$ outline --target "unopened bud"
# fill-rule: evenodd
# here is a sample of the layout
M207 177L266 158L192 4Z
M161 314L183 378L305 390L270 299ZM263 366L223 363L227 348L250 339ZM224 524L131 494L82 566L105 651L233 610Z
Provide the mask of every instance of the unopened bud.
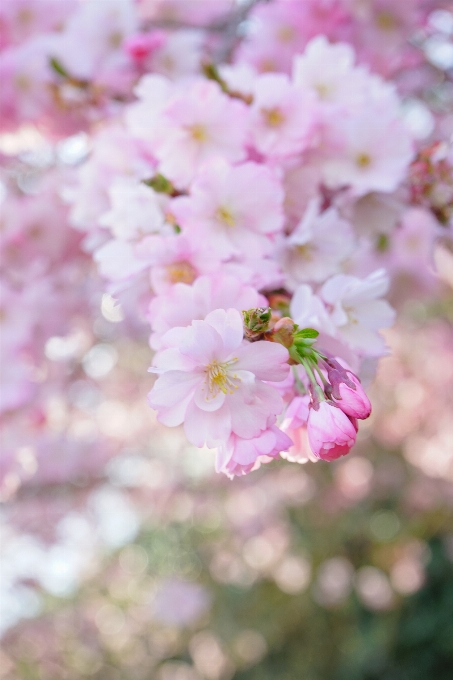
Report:
M270 308L261 307L243 311L244 331L245 337L249 340L255 340L259 338L259 336L268 331L272 313Z
M283 317L277 321L272 330L266 335L266 339L274 342L278 342L287 348L290 348L294 342L294 332L296 331L297 327L293 320L288 317Z

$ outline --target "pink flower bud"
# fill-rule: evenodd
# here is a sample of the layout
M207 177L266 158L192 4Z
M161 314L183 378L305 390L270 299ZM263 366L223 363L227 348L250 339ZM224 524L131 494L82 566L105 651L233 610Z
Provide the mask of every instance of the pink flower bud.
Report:
M124 48L128 55L135 61L139 63L148 57L153 52L164 45L166 38L165 33L161 31L154 31L150 33L138 33L127 38L124 43Z
M372 409L371 404L358 378L352 373L348 371L348 377L355 385L357 389L353 389L344 383L340 383L338 388L341 398L339 401L335 400L336 405L347 415L355 418L364 419L369 417Z
M307 426L308 437L310 446L315 456L327 461L331 461L347 454L354 444L356 440L356 429L355 425L347 415L339 408L323 400L320 404L318 409L310 408Z

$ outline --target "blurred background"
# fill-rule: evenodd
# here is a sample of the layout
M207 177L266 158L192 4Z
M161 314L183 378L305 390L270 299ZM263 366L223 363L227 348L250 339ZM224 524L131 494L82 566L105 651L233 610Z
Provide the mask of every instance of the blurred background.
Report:
M436 272L422 240L413 242L416 266L403 265L389 295L400 319L386 335L390 355L381 360L370 391L374 412L360 429L358 443L348 456L332 464L277 461L233 482L214 472L213 453L188 446L183 431L161 427L145 400L154 379L146 372L152 358L145 327L109 294L81 243L83 237L68 224L68 208L61 196L61 177L67 178L91 150L86 122L66 123L57 133L24 117L0 135L2 218L6 239L1 251L16 292L5 292L3 373L10 388L2 403L1 520L1 680L294 680L449 680L453 675L453 261L447 228L434 249ZM451 129L453 15L439 2L425 34L416 36L424 50L419 99L409 98L408 115L428 140L437 119L445 137ZM9 336L23 338L20 350L9 355Z

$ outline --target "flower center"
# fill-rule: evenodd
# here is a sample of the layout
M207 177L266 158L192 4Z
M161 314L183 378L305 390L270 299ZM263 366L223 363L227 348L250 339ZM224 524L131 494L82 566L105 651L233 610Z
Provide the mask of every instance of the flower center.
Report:
M283 124L285 120L284 116L279 108L275 107L270 109L262 109L261 112L266 123L270 127L279 127Z
M356 311L354 307L352 306L345 306L344 309L348 318L348 322L353 325L357 325L359 323L356 315Z
M206 399L213 398L221 391L225 394L233 394L238 387L237 381L240 381L236 374L229 376L229 370L230 366L238 361L237 357L221 364L215 360L206 367L205 371L207 378L206 382L208 386L209 395L206 396Z
M315 248L310 244L305 244L301 245L296 245L296 251L298 256L309 262L313 261Z
M295 31L293 27L289 25L283 25L278 29L277 34L277 38L280 42L285 43L289 43L294 39L295 35Z
M189 128L190 133L193 139L198 142L205 142L207 139L207 134L206 130L204 126L199 124L195 124Z
M182 261L183 262L177 262L167 265L168 278L171 283L176 283L180 282L188 284L192 284L196 277L196 272L194 268L190 263Z
M359 167L364 168L370 166L371 162L371 158L369 154L365 153L361 153L357 155L356 159L356 163Z
M236 223L233 215L230 210L222 206L216 211L216 217L220 222L229 227L234 227Z
M18 12L17 18L19 23L23 25L27 25L31 23L34 19L34 15L30 8L25 8Z
M320 99L322 100L326 100L330 98L331 92L331 88L325 83L320 82L314 84L314 88L317 92Z
M376 19L376 23L379 28L384 31L396 29L398 26L398 22L396 16L391 13L387 11L382 11L377 14Z
M123 36L121 32L117 31L116 31L111 34L110 34L108 38L108 42L111 47L115 49L120 47L122 43L123 39Z

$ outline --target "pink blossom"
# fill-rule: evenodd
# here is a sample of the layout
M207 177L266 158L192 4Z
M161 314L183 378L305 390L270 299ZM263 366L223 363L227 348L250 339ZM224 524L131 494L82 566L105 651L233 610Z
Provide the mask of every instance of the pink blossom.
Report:
M46 113L52 110L52 100L49 88L51 77L48 64L48 55L53 46L53 35L38 35L16 47L10 47L0 53L0 77L2 84L2 95L0 99L0 115L3 130L13 129L25 121L41 121Z
M342 456L346 455L355 443L356 439L357 428L351 420L341 409L334 406L323 400L319 405L318 409L311 407L309 413L307 427L309 444L315 456L327 461L332 461Z
M283 193L280 183L268 167L251 162L238 166L231 166L223 160L217 159L204 167L192 184L190 197L183 197L173 202L172 209L183 230L201 240L207 239L214 252L223 258L251 254L255 257L268 253L272 247L270 236L280 231L283 226Z
M127 68L130 63L127 55L122 49L122 45L127 36L137 31L138 20L132 0L109 0L109 2L78 2L76 10L67 21L62 32L55 34L55 42L53 54L72 76L83 79L101 81L106 84L108 81L117 90L120 82L127 73ZM133 80L129 77L124 84L131 85ZM82 43L85 49L79 49ZM130 76L134 75L130 68Z
M152 232L161 232L165 221L164 210L167 197L157 193L151 188L133 178L127 177L116 177L110 186L108 191L111 205L111 209L100 217L99 224L110 228L114 237L122 241L129 241Z
M149 267L149 262L136 256L133 244L125 241L115 240L110 240L94 251L93 258L98 265L100 274L108 280L113 282L120 281L126 281L134 278Z
M309 398L308 394L303 396L296 396L287 407L282 427L285 431L298 429L300 427L306 426L309 413Z
M286 450L293 445L290 438L276 426L273 425L263 431L256 437L249 439L244 439L232 434L226 443L219 448L216 461L216 471L225 473L229 477L240 476L258 468L261 462L268 462L268 459L275 458L282 451Z
M236 162L245 158L244 141L245 143L247 110L244 103L230 98L222 93L217 83L200 79L192 83L190 87L170 98L162 111L161 119L156 121L153 140L153 151L160 163L159 171L178 186L186 187L203 163L216 156L222 156L227 162Z
M318 198L319 194L319 188L321 184L321 172L318 163L310 162L308 156L302 165L293 158L287 165L282 181L285 194L285 213L290 229L295 228L306 211L311 201Z
M78 5L77 0L41 0L37 4L36 0L6 0L0 6L0 48L4 48L10 44L19 44L35 35L57 30L74 11Z
M181 30L167 34L165 43L153 52L146 63L146 70L160 74L174 81L198 74L200 69L200 64L202 56L203 41L204 37L203 34L192 30Z
M309 93L317 99L321 112L329 113L339 108L354 109L363 97L363 91L367 84L367 74L365 70L354 66L355 56L354 49L349 44L343 43L331 44L324 35L319 35L309 42L303 54L295 57L293 67L293 78L296 86L304 93Z
M175 328L166 337L167 349L162 350L155 358L156 371L160 375L149 395L149 403L158 413L158 420L170 427L183 424L188 440L196 446L206 445L212 448L228 440L232 433L243 439L257 438L268 426L269 419L280 413L284 404L277 391L262 381L282 381L288 373L288 351L279 344L265 342L249 343L243 340L243 328L242 315L235 309L218 309L208 314L204 321L194 320L189 328Z
M165 293L158 296L151 301L149 308L148 317L152 328L151 345L154 349L159 349L162 345L162 336L174 327L186 327L195 319L204 319L207 314L216 309L224 309L233 307L239 311L261 306L266 303L266 299L261 296L253 287L243 284L238 278L218 272L220 273L207 276L201 276L191 285L184 283L176 283Z
M148 236L135 246L135 252L136 256L148 262L151 268L150 273L152 287L156 294L164 294L170 291L173 285L177 283L191 284L202 274L209 274L218 268L220 261L214 258L207 248L207 244L198 242L182 234L170 234L168 235L152 235Z
M155 21L169 19L193 25L201 26L201 27L217 18L228 14L234 4L234 0L196 0L196 2L188 2L188 0L137 0L139 14L142 19Z
M395 317L395 312L386 300L378 299L388 291L389 280L383 269L374 272L364 279L340 274L329 279L321 288L321 297L331 310L330 319L336 328L337 337L344 341L352 348L372 356L382 355L385 351L385 344L378 331L392 325Z
M307 3L293 2L257 3L252 14L255 29L244 43L239 48L239 60L251 63L260 72L278 71L289 72L294 54L302 51L307 41L305 30L307 25L306 7Z
M328 311L323 301L318 295L314 294L311 286L305 284L297 287L290 304L290 311L291 317L301 328L306 327L310 327L314 328L320 332L324 332L332 336L335 332L335 327L329 317Z
M139 33L129 36L124 42L123 47L132 59L139 64L143 62L146 58L165 43L166 35L163 31L157 30L144 33Z
M292 289L299 284L307 281L322 282L329 276L341 271L341 266L353 250L355 241L351 226L347 221L341 218L336 209L332 207L321 213L318 199L312 199L302 219L295 229L283 243L281 253L282 267L287 275L287 282Z
M117 178L126 178L130 183L133 176L138 180L148 178L153 172L152 164L141 155L138 142L123 128L118 125L112 125L103 129L94 136L93 143L93 150L88 161L81 166L77 173L77 181L74 186L65 187L64 197L72 206L70 216L72 225L82 230L89 230L96 227L102 215L108 211L111 206L109 195L111 183Z
M310 143L314 125L314 114L310 96L305 96L291 84L288 77L283 74L265 74L258 77L255 82L253 104L251 109L250 124L251 134L254 146L262 153L268 156L285 156L297 154L304 150Z
M350 185L357 196L372 191L393 192L405 177L414 155L413 143L409 132L401 120L392 97L390 102L385 102L387 98L377 104L370 101L352 115L336 118L328 134L329 142L334 151L326 154L326 159L323 165L323 171L325 182L329 187L334 188ZM370 108L374 110L370 116Z

